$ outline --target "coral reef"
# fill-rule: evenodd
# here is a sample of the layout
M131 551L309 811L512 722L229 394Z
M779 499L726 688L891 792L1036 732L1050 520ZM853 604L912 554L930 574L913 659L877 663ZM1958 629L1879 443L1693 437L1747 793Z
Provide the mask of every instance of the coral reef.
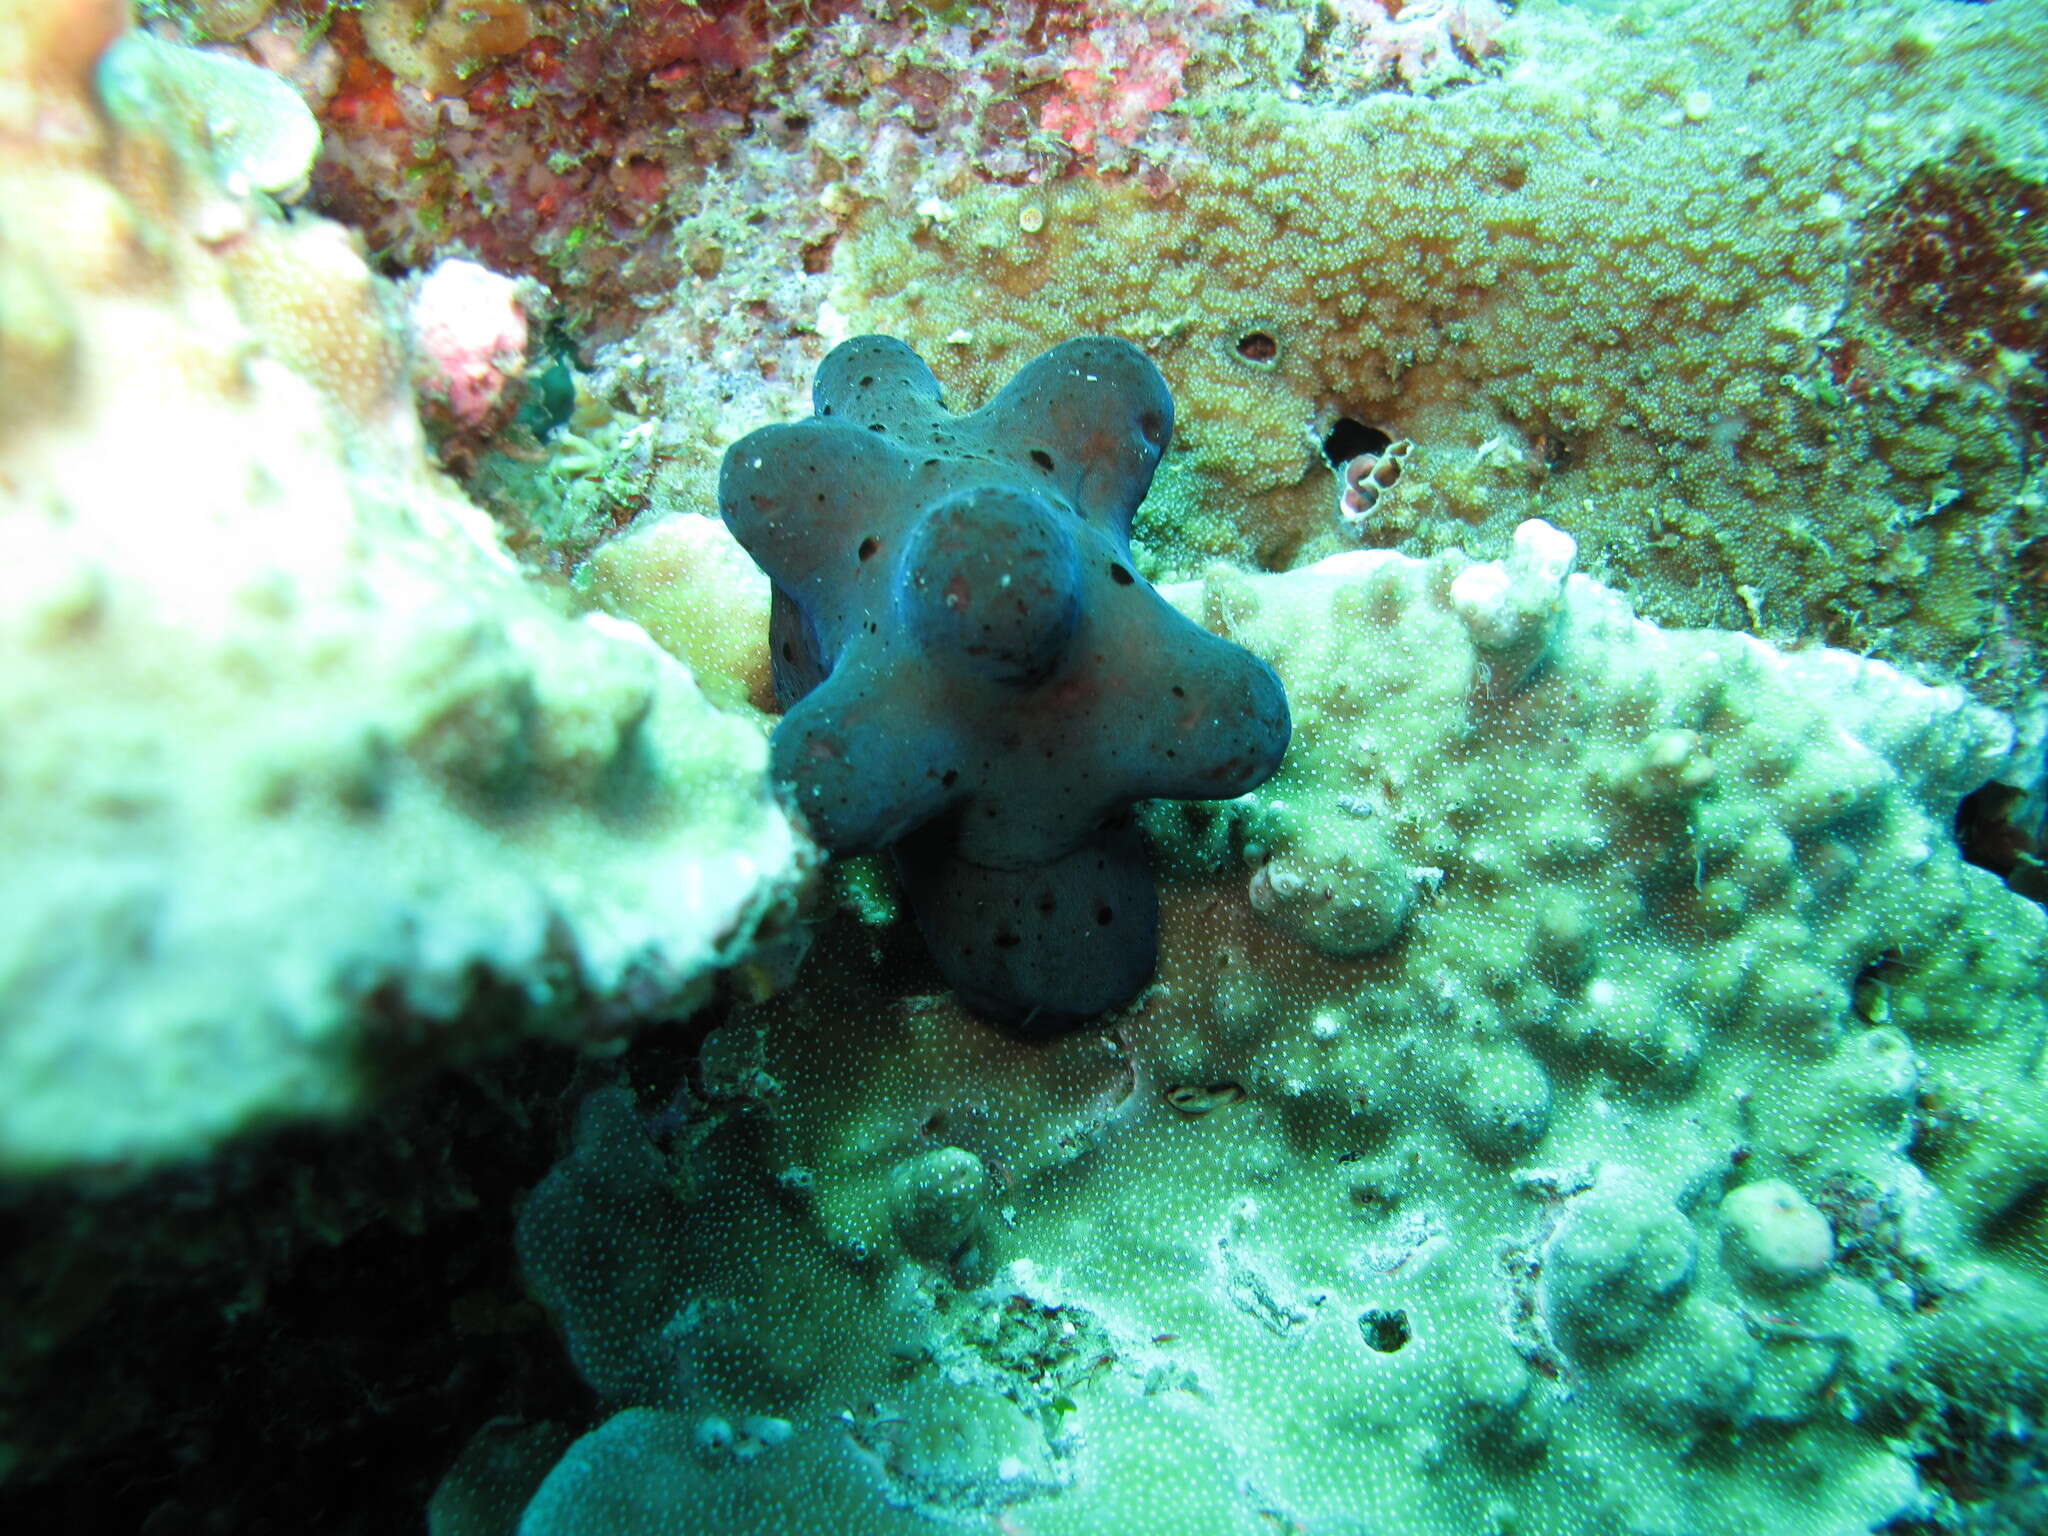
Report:
M2048 154L2034 105L2048 64L2033 7L1626 4L1621 25L1566 4L1296 4L928 6L904 0L798 8L632 4L606 27L553 0L525 5L533 40L437 94L375 61L352 14L287 0L240 45L298 80L329 127L315 195L405 266L453 253L547 281L599 364L599 393L655 421L687 504L705 501L723 448L763 414L801 415L800 385L831 343L862 329L904 336L959 395L983 398L1026 359L1073 333L1122 334L1147 346L1181 400L1184 435L1138 543L1146 574L1192 574L1217 554L1276 568L1328 554L1353 537L1425 554L1544 515L1574 527L1596 569L1661 619L1816 639L1968 676L1996 703L2023 707L2041 670L2043 493L2038 481L2039 313L2023 210ZM1418 445L1408 483L1363 530L1332 520L1324 445L1359 423Z
M613 0L103 0L0 5L0 1308L0 1525L15 1529L384 1533L426 1520L439 1536L723 1530L1711 1536L2033 1536L2048 1519L2048 1085L2042 996L2048 568L2040 191L2048 179L2048 2L2020 0ZM967 403L1074 335L1122 337L1172 386L1177 431L1135 520L1126 570L1283 679L1298 730L1279 772L1247 798L1137 810L1159 889L1157 979L1108 1027L1028 1043L989 1029L952 998L886 860L816 858L770 791L772 589L717 516L720 462L746 432L809 415L806 383L837 343L897 334Z
M120 9L75 2L44 19L10 8L0 208L6 209L0 378L6 463L0 727L8 746L0 969L0 1169L129 1169L197 1154L257 1124L357 1112L391 1078L539 1030L591 1042L702 1001L798 889L810 856L761 783L762 731L710 707L682 669L628 625L571 615L505 558L486 519L427 464L392 297L337 225L282 216L268 194L301 179L318 133L296 95L253 66L118 31Z
M718 493L725 523L773 581L770 650L783 717L771 741L771 769L817 842L835 854L891 852L915 920L956 992L977 1010L1034 1035L1057 1032L1131 1001L1152 974L1157 901L1130 807L1153 796L1225 800L1257 787L1277 768L1289 737L1287 702L1270 668L1192 625L1129 569L1128 528L1172 432L1172 402L1157 371L1133 345L1105 337L1073 339L1032 361L980 410L955 417L917 354L887 337L843 342L819 369L813 420L753 432L728 451Z
M2008 762L2009 721L1841 651L1780 652L1743 635L1662 631L1570 567L1571 540L1535 525L1503 565L1360 551L1271 577L1221 567L1175 596L1280 671L1298 719L1287 765L1267 787L1227 806L1161 805L1151 827L1179 871L1164 890L1159 984L1113 1031L1031 1050L992 1039L943 1001L893 1001L856 952L712 1035L687 1139L657 1146L618 1088L586 1102L574 1150L527 1206L521 1252L611 1418L562 1457L518 1525L522 1536L667 1531L679 1499L757 1532L916 1530L909 1515L1048 1533L1133 1529L1132 1509L1169 1508L1174 1531L1864 1531L1931 1515L1956 1427L2039 1398L2048 1343L2048 1253L2033 1208L2048 1171L2043 912L1959 860L1942 833L1958 799ZM738 1455L730 1427L764 1416L790 1431ZM712 1082L712 1060L751 1063L732 1089Z

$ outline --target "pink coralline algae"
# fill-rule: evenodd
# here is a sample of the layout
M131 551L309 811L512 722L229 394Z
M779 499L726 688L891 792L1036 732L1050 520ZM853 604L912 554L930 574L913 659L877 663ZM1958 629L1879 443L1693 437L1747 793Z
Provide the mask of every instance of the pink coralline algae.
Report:
M529 340L529 327L522 283L469 261L450 258L439 263L421 280L408 305L408 325L416 357L416 386L431 415L443 415L458 429L480 430L517 401Z
M1056 88L1041 106L1040 126L1084 158L1095 156L1103 139L1126 146L1135 142L1156 115L1173 105L1183 95L1183 71L1190 52L1184 39L1189 18L1216 14L1216 0L1206 0L1169 15L1083 13L1068 49Z

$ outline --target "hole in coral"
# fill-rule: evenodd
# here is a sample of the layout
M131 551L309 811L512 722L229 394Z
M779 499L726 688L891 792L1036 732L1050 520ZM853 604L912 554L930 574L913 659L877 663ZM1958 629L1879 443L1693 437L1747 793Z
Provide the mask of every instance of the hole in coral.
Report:
M1371 1308L1361 1314L1359 1321L1361 1330L1368 1347L1379 1353L1395 1353L1404 1348L1411 1338L1411 1330L1404 1310Z
M1114 909L1105 903L1097 907L1094 914L1096 923L1100 926L1108 926L1114 921Z
M1576 442L1562 433L1554 430L1539 433L1532 439L1532 446L1547 472L1557 473L1570 469L1577 462L1578 454Z
M1000 949L1010 949L1016 947L1021 941L1021 936L1013 930L1004 929L995 934L994 944Z
M1050 472L1054 466L1051 456L1042 449L1031 449L1029 455L1032 461L1043 471Z
M949 769L942 775L941 782L943 787L951 787L958 781L958 769Z
M863 539L858 548L857 554L859 561L864 563L871 559L878 551L880 547L880 540L872 534Z
M864 376L859 381L859 386L864 388L870 387L874 384L875 380L873 376Z
M1176 1109L1190 1116L1200 1116L1213 1110L1242 1102L1247 1097L1244 1088L1231 1082L1209 1085L1185 1084L1170 1086L1163 1092L1167 1102Z
M2048 819L2041 806L2023 791L2009 785L1990 783L1964 797L1957 808L1954 831L1965 861L1998 875L2016 890L2037 900L2048 900Z
M1138 421L1140 433L1149 445L1157 446L1164 440L1166 429L1164 418L1155 412L1145 411L1140 414Z
M1276 361L1280 350L1278 341L1271 333L1261 330L1252 330L1240 336L1235 344L1235 349L1240 357L1257 364L1270 364Z
M795 659L793 645L785 640L781 647L781 655L785 663L794 664Z
M1135 579L1130 571L1121 564L1113 564L1110 568L1110 575L1115 583L1122 586L1132 585Z
M1348 417L1339 417L1323 438L1322 450L1327 461L1335 468L1341 468L1363 454L1381 455L1390 446L1392 439L1388 433Z

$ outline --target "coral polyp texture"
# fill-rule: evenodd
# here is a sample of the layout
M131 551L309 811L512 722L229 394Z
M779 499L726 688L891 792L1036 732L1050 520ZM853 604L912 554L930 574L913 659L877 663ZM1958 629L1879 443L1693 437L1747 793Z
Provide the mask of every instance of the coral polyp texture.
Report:
M1278 9L1253 21L1293 65L1264 89L1203 94L1195 69L1168 186L1132 176L950 186L933 218L908 220L888 201L857 206L832 253L831 308L851 325L898 334L926 353L949 391L983 391L1059 335L1103 330L1140 340L1163 368L1180 408L1179 444L1136 539L1148 573L1194 574L1212 556L1285 569L1358 540L1422 555L1541 516L1572 526L1590 563L1662 620L1824 641L1969 676L2000 704L2024 703L2043 669L2041 414L2041 242L2048 34L2037 5L1527 4L1485 32L1489 54L1463 89L1327 95L1329 54L1343 28L1362 25L1394 47L1378 6L1343 4L1307 46ZM1325 445L1346 422L1416 445L1404 482L1363 529L1339 523ZM1407 5L1400 23L1474 16L1477 7Z
M728 450L718 492L725 521L775 586L769 639L784 716L772 738L772 769L820 845L837 854L892 851L916 920L948 982L974 1007L1030 1033L1054 1032L1130 1001L1152 975L1157 900L1131 806L1150 797L1227 800L1259 785L1277 768L1290 734L1286 699L1270 667L1184 618L1131 570L1128 529L1172 432L1172 401L1157 370L1132 344L1107 337L1070 340L1029 363L982 409L955 417L918 355L890 337L861 337L838 346L818 371L812 420L759 429Z
M701 1000L799 886L809 854L762 784L762 731L710 708L686 672L630 625L574 616L519 575L486 518L427 464L395 302L345 229L285 215L268 195L301 180L318 132L296 94L254 66L118 31L121 9L75 3L42 12L9 5L0 133L0 508L8 554L0 564L0 733L8 742L0 875L0 1171L129 1168L200 1154L250 1127L359 1112L384 1082L537 1031L591 1041Z
M520 1252L587 1380L619 1414L573 1447L538 1489L522 1536L672 1532L676 1507L719 1511L710 1529L912 1531L934 1518L986 1531L1843 1533L1895 1528L1931 1507L1914 1439L2048 1406L2048 1259L2033 1191L2048 1174L2043 911L1959 860L1943 831L1958 799L2006 764L2014 739L2006 718L1846 652L1781 652L1744 635L1660 630L1571 565L1572 540L1535 523L1501 563L1359 551L1270 577L1221 568L1172 596L1277 669L1295 706L1296 737L1278 777L1227 806L1163 806L1150 824L1176 872L1163 893L1159 986L1112 1031L1027 1047L976 1031L953 1004L842 993L829 980L741 1014L706 1041L691 1134L657 1147L617 1087L586 1101L574 1148L525 1209Z

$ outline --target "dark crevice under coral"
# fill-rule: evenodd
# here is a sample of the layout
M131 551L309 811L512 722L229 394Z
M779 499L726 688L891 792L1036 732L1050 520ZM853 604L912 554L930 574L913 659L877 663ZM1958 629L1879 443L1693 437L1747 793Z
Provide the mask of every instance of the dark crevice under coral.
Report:
M1955 826L1957 840L1966 861L1999 875L2012 889L2039 901L2048 902L2048 846L2044 846L2044 811L2041 801L2042 787L2037 786L2031 794L2011 785L1993 782L1965 797L1959 806Z
M378 1533L416 1529L428 1498L477 1424L502 1414L579 1424L591 1405L518 1277L511 1241L514 1206L558 1155L547 1117L591 1068L552 1046L532 1045L471 1075L451 1074L344 1132L291 1131L106 1198L60 1186L10 1194L0 1218L0 1384L15 1470L0 1487L0 1528L189 1534ZM676 1038L652 1037L653 1054L679 1049Z

